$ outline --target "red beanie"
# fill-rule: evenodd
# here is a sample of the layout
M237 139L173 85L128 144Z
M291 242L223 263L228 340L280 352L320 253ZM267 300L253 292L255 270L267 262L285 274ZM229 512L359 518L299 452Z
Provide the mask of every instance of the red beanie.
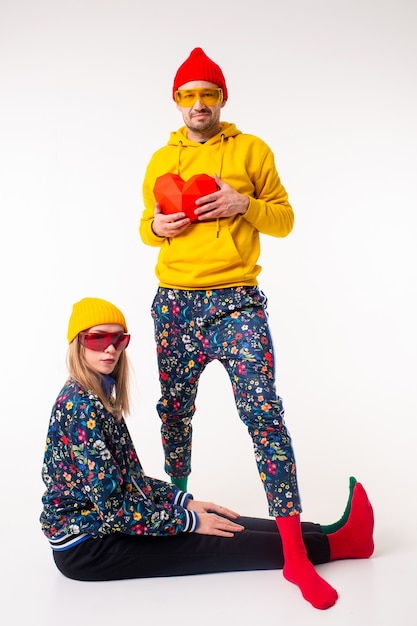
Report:
M175 76L173 86L173 98L175 101L175 92L180 86L192 81L207 81L219 86L223 92L223 100L226 101L228 97L228 93L224 76L220 67L207 56L201 48L194 48L189 56L179 68Z

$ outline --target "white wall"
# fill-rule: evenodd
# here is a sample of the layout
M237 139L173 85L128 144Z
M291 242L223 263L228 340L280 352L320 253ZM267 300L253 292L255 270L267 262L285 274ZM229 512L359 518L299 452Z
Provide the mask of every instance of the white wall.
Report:
M157 285L153 272L157 251L142 245L137 229L142 208L141 183L149 157L182 122L170 97L174 72L195 46L201 46L223 69L231 95L222 116L243 131L259 135L271 146L296 215L295 230L286 240L263 239L261 286L268 296L271 325L278 358L279 390L283 397L297 455L305 518L333 521L345 503L348 474L354 473L366 484L375 502L380 528L388 528L397 510L417 511L407 496L416 487L414 424L416 413L416 283L416 82L415 78L417 6L413 0L257 1L195 3L188 0L145 2L130 0L50 0L0 2L0 125L2 314L2 425L1 456L4 500L10 513L1 520L7 531L20 525L37 537L41 494L40 467L50 408L65 378L66 326L73 302L87 295L112 300L125 312L133 337L129 352L135 370L134 411L129 423L147 473L164 478L156 406L158 388L150 305ZM202 379L195 422L194 468L189 488L201 497L220 501L245 513L266 514L266 505L246 432L237 418L227 380L221 368L213 364Z

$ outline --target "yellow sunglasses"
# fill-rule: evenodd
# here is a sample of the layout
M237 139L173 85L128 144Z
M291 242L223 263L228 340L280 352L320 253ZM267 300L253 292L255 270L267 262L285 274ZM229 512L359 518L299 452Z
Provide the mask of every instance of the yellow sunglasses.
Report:
M175 98L178 105L184 107L192 107L198 99L203 105L212 106L219 104L223 99L223 92L221 88L200 88L198 89L177 90L175 93Z

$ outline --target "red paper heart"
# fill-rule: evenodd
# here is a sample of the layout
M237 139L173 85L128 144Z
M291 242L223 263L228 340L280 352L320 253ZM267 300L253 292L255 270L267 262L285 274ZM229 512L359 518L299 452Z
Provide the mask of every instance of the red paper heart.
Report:
M156 179L154 187L154 193L156 200L161 206L164 214L176 213L181 211L186 213L187 217L192 221L198 219L194 212L196 207L195 202L200 197L217 191L217 185L214 179L206 174L195 175L187 181L184 181L179 175L171 173L166 173Z

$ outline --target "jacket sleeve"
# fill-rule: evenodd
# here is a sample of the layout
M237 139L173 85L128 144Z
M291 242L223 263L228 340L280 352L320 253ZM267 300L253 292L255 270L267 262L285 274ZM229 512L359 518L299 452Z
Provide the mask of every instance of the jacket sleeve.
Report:
M116 461L106 443L106 439L98 418L99 412L95 400L72 407L68 444L73 461L72 480L81 481L83 490L91 500L92 507L102 522L101 533L122 532L129 534L170 535L185 532L193 532L198 524L198 518L194 512L184 509L188 495L159 480L157 500L152 497L153 478L144 482L144 489L133 480L131 485L122 474L126 471Z

